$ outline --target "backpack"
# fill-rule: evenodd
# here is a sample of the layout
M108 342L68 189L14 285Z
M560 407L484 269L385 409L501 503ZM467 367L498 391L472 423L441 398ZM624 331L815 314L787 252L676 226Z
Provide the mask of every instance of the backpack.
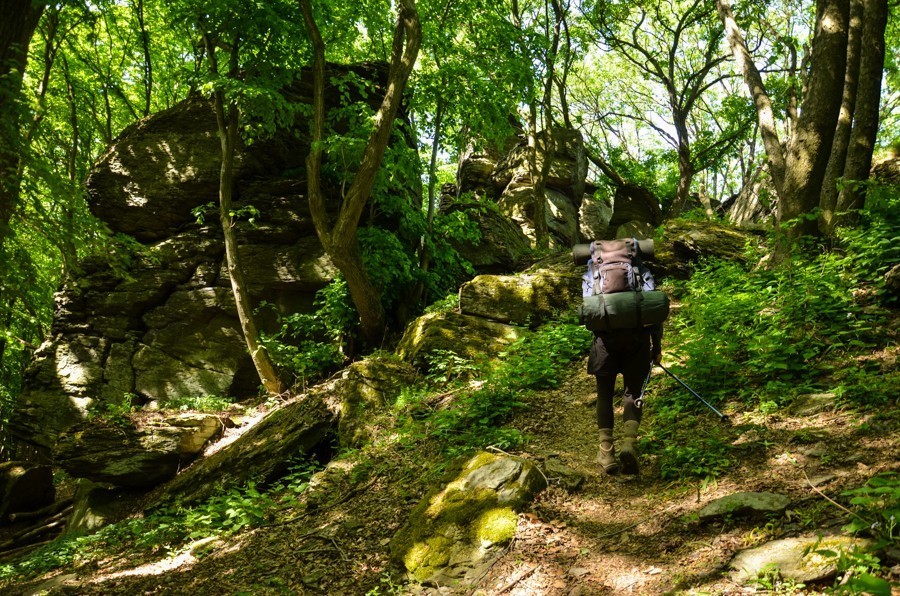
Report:
M655 283L649 270L644 267L641 257L641 243L652 252L652 241L639 243L635 238L622 240L595 241L590 244L587 271L583 278L583 303L579 313L582 324L595 333L620 329L638 329L649 325L660 324L668 317L669 303L666 293L655 290ZM576 259L585 253L583 245L572 250Z

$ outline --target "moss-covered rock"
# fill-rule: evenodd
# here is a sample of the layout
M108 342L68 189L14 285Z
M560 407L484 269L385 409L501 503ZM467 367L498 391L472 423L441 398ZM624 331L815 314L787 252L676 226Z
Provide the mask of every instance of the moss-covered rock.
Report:
M761 239L752 233L711 221L680 220L676 219L666 223L662 231L662 238L657 241L654 259L649 264L654 273L680 278L688 277L694 266L700 259L712 257L728 260L744 260L747 245L758 243Z
M480 317L460 314L456 312L439 312L423 315L408 325L396 351L397 355L421 370L427 370L428 364L426 357L437 350L451 351L462 357L478 362L490 359L529 331L524 328L490 321Z
M515 535L519 513L546 484L544 478L534 465L523 459L482 452L465 461L458 462L448 474L442 487L431 492L415 509L404 527L396 534L391 543L392 560L418 581L445 585L455 583L465 585L482 573L498 555L501 547L509 542Z
M478 316L516 325L531 325L538 324L552 317L556 312L567 311L575 307L576 300L580 301L581 275L567 263L565 267L553 267L541 268L514 276L481 275L462 285L460 289L460 309L463 314Z
M408 364L395 358L386 356L376 356L354 363L341 374L343 382L338 384L336 391L340 397L340 414L338 427L340 444L345 447L359 447L370 439L371 430L367 424L370 413L385 408L399 393L401 388L414 382L416 371Z

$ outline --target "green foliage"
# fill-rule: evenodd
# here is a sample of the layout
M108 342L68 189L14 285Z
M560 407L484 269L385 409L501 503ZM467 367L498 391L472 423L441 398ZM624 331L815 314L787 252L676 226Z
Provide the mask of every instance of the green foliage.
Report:
M181 396L168 399L165 404L166 409L185 411L208 412L219 412L227 410L237 401L234 398L214 395L203 395L201 396Z
M797 582L791 579L785 579L781 575L778 565L773 562L764 566L752 582L755 587L768 593L793 595L792 594L802 593L806 587L805 584Z
M677 288L683 295L682 315L673 321L675 355L687 359L691 374L700 390L715 390L736 376L748 381L744 394L746 398L773 393L771 383L783 383L778 406L790 401L790 393L810 389L806 384L828 370L830 359L861 349L872 348L880 341L881 314L873 313L852 291L863 279L868 284L876 283L871 269L884 270L883 258L891 259L891 250L882 241L886 230L873 226L861 231L845 252L835 251L824 252L814 257L796 256L784 266L768 269L751 269L734 262L709 261L699 266L692 278ZM848 397L860 391L846 390ZM752 387L766 388L762 393Z
M176 554L195 541L206 538L227 536L272 522L280 515L291 512L298 505L300 496L308 489L310 477L319 467L314 462L305 460L291 463L286 475L263 491L256 482L248 482L245 486L229 489L201 503L189 506L176 503L158 509L141 518L130 519L104 527L94 534L83 536L64 536L35 551L19 561L0 565L0 579L25 578L79 562L96 561L128 549L140 552Z
M850 504L857 514L844 529L855 533L860 532L872 535L877 541L879 547L889 546L900 547L900 474L892 471L872 477L864 486L841 493L850 498Z
M345 280L339 277L317 293L314 302L315 311L311 313L295 313L284 315L268 303L261 303L260 308L272 308L278 320L278 330L272 334L260 332L260 340L279 367L292 373L302 386L330 371L345 361L343 346L351 337L356 329L357 319Z
M837 550L826 548L815 548L814 553L831 560L837 559L838 578L832 588L828 590L828 594L852 595L865 594L873 596L891 596L892 592L890 583L886 580L875 575L881 568L881 563L876 556L864 549L857 547L853 547L846 550L842 548Z
M557 321L544 325L535 332L516 342L504 353L500 354L499 364L481 381L460 389L453 408L436 412L429 421L429 434L443 441L448 450L455 453L489 445L507 448L520 444L524 437L517 430L500 427L514 412L525 405L527 395L534 390L556 387L571 372L569 364L585 355L590 343L591 333L578 324ZM451 352L435 355L441 374L431 377L434 381L454 378L443 371L454 367L462 368L468 376L473 370L472 365Z
M88 409L88 414L89 418L97 422L117 426L125 427L132 425L129 415L135 412L137 408L132 404L136 396L130 393L125 393L119 402L93 402Z

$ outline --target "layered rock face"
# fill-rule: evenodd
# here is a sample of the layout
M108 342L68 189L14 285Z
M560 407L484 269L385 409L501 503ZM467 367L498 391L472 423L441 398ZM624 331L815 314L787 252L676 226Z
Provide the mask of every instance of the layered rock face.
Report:
M220 153L215 116L208 100L190 99L127 128L94 167L87 182L92 212L115 232L129 235L140 243L132 256L111 267L107 258L84 261L82 275L59 291L52 331L30 368L10 427L23 455L44 460L63 431L86 418L90 409L104 410L109 404L160 405L175 397L226 395L240 398L256 394L259 384L240 330L224 260L224 249L217 211ZM298 122L295 130L240 148L235 163L235 207L251 205L260 212L254 223L238 222L236 229L246 280L255 303L266 301L282 312L309 311L315 294L335 277L336 270L320 246L309 214L303 165L308 149L305 122ZM300 102L309 96L309 81L299 81L292 90ZM355 68L371 82L384 78L384 73L376 68ZM198 223L195 209L211 206L205 223ZM271 308L259 315L264 326L275 317Z
M553 130L541 132L538 147L548 146L544 139L551 138L554 149L546 181L546 202L545 216L553 247L568 248L584 239L582 229L589 230L604 229L611 214L593 205L586 211L581 210L585 197L587 169L587 160L580 131L555 127ZM477 197L485 196L496 200L500 213L513 221L528 240L533 242L535 230L533 196L534 181L531 172L528 143L523 139L499 157L494 152L469 150L461 155L458 171L459 188L461 193L471 192ZM592 220L582 227L583 213ZM547 157L543 154L538 154L539 165ZM605 215L606 222L592 221ZM587 203L594 200L589 196Z

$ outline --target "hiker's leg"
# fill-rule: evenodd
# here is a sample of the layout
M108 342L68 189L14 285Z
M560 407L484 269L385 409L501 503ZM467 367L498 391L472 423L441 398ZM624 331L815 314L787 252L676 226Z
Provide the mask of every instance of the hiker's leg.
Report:
M623 370L624 398L624 406L623 421L635 421L640 423L642 416L642 410L636 406L636 400L640 397L644 382L650 370L651 364L650 356L651 350L649 333L640 332L632 339L634 340L627 355L624 359L625 363Z
M598 428L605 429L612 429L614 425L613 400L616 375L596 375L597 383L597 418Z
M643 385L651 366L650 356L651 350L649 333L639 332L632 337L633 342L629 347L626 365L623 370L624 390L623 438L620 452L621 468L623 473L636 476L639 472L638 457L635 447L635 443L642 414L641 408L637 407L636 400L640 397Z

